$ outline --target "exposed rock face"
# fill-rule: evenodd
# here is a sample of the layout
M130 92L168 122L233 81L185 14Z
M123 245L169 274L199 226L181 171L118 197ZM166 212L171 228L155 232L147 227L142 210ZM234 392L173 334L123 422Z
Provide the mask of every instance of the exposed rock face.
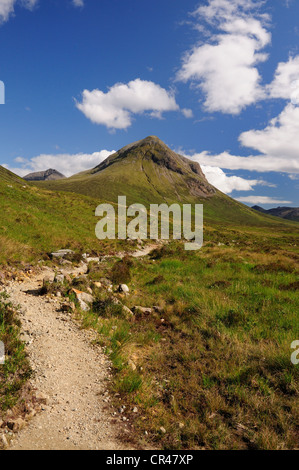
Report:
M25 176L24 179L27 181L50 181L59 180L65 178L65 176L56 170L54 169L47 169L49 170L39 172L31 173Z

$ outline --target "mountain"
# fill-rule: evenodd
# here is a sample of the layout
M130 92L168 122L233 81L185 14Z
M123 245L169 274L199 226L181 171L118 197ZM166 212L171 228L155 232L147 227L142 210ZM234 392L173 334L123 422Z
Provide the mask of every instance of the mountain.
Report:
M91 170L80 173L62 181L47 184L47 188L72 191L110 201L116 202L119 195L126 195L130 203L139 202L184 202L193 201L199 198L207 198L212 197L217 193L216 189L209 184L201 170L200 165L181 156L172 151L157 137L151 136L124 147Z
M54 181L58 180L63 179L66 177L55 169L47 169L49 170L39 172L31 173L25 176L24 179L28 181Z
M92 169L61 180L34 182L37 186L54 191L64 191L82 194L94 198L98 201L117 203L119 196L127 196L127 204L140 203L147 205L157 203L192 203L204 203L205 220L224 224L228 222L246 225L257 225L270 224L271 221L255 211L225 195L208 183L199 164L178 154L173 151L157 137L149 136L144 139L125 146Z
M294 221L298 221L299 223L299 208L283 207L271 208L273 209L266 210L259 206L254 206L251 208L262 213L289 220Z

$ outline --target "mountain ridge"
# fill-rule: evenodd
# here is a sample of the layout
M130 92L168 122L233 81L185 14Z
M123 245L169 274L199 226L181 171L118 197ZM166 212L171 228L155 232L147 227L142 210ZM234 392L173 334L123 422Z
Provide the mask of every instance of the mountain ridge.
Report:
M268 209L268 210L263 208L259 206L253 206L252 209L259 212L277 217L287 220L295 221L299 222L299 208L287 207L280 207Z

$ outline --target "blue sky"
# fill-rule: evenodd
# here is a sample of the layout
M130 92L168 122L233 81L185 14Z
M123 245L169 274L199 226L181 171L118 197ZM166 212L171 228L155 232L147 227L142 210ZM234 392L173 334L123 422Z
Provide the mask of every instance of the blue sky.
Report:
M267 207L281 205L298 206L299 168L299 0L202 0L100 0L0 0L0 79L5 85L5 105L0 105L0 163L23 176L29 172L55 168L67 175L95 166L113 151L149 135L157 135L173 149L200 162L210 182L231 196L250 205L257 204Z

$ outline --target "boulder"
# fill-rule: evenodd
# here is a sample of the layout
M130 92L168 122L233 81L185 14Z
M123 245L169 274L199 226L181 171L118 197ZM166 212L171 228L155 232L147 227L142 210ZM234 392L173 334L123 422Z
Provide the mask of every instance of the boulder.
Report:
M86 304L92 304L94 301L94 297L90 294L84 292L78 291L79 290L73 288L72 291L73 292L75 293L76 297L80 304L80 302L82 302Z
M87 304L82 300L79 299L78 302L79 300L79 305L82 311L86 312L89 311L89 307L88 304Z
M130 291L128 286L125 284L121 284L120 286L119 284L118 291L118 292L126 294L126 295L129 294L129 290Z

